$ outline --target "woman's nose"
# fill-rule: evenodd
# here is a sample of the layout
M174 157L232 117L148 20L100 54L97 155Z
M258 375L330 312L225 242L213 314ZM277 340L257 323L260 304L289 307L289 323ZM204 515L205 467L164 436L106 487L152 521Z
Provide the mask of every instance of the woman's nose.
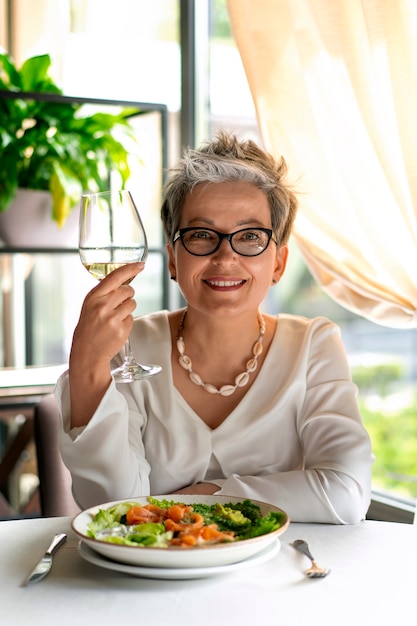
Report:
M233 249L229 240L223 239L218 249L213 255L213 259L216 261L227 262L232 260L235 261L237 260L237 254Z

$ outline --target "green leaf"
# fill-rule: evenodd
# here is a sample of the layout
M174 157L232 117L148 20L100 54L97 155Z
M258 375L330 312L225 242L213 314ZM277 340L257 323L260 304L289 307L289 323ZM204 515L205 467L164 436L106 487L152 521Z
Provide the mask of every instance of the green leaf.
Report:
M13 87L20 89L22 88L21 78L19 73L15 67L13 62L11 58L8 54L2 54L0 57L0 88L8 90Z
M52 166L52 172L50 178L50 189L53 201L53 217L61 228L72 209L77 205L82 193L82 188L77 178L64 166L57 161L53 161Z
M50 55L46 54L29 58L22 64L20 71L22 90L32 92L30 91L48 92L63 93L54 83L52 79L48 74L51 66L51 60Z
M16 161L16 157L14 153L15 149L11 145L3 151L3 158L10 159L9 167L7 169L0 166L0 211L5 211L15 196L18 186L18 173Z
M50 190L53 196L53 217L61 226L84 190L101 191L107 189L111 170L119 175L120 186L124 187L131 173L131 163L134 158L140 163L138 152L138 144L133 127L129 124L129 117L139 111L130 107L118 113L97 112L90 106L73 103L57 103L16 97L0 99L0 210L7 209L18 187L45 190ZM0 56L0 89L14 91L62 93L49 74L52 60L48 54L35 56L26 60L18 71L10 55L4 54Z

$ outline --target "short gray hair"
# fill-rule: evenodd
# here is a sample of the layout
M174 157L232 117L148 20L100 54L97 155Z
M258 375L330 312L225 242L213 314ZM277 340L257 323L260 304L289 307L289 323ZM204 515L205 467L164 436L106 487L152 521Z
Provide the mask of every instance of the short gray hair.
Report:
M185 199L198 184L213 184L234 181L241 181L253 184L261 190L267 198L270 207L272 228L279 245L287 243L293 224L297 209L297 199L290 186L286 184L287 166L283 157L276 161L270 154L263 150L252 140L239 141L236 136L220 131L213 140L206 143L199 149L187 148L177 166L171 169L169 178L164 188L161 216L167 240L171 242L179 227L182 209Z

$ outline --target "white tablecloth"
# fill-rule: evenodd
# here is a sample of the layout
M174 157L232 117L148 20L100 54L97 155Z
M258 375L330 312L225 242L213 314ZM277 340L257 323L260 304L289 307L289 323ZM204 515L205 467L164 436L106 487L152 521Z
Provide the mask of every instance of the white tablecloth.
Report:
M306 625L393 626L401 622L415 624L417 619L417 527L412 525L368 521L356 526L307 525L291 523L289 528L281 537L281 550L271 561L223 576L194 580L160 580L140 578L103 569L84 561L77 552L78 537L70 530L70 518L48 518L0 522L0 625L5 626L35 625L40 626L132 626L245 626L264 625L297 626ZM68 541L56 555L52 571L42 582L23 588L22 582L46 549L56 532L68 532ZM308 559L294 550L289 544L296 538L306 538L318 561L332 568L330 575L323 579L307 579L303 573L309 564Z

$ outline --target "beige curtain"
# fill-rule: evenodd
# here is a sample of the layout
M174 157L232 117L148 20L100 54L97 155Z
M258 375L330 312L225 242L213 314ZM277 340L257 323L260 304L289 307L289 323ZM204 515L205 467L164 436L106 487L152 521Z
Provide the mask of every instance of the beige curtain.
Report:
M300 208L295 227L295 239L312 273L328 294L343 306L379 324L394 327L417 327L417 1L411 0L227 0L233 31L254 100L264 144L276 156L283 155L288 163L292 179L299 194Z

